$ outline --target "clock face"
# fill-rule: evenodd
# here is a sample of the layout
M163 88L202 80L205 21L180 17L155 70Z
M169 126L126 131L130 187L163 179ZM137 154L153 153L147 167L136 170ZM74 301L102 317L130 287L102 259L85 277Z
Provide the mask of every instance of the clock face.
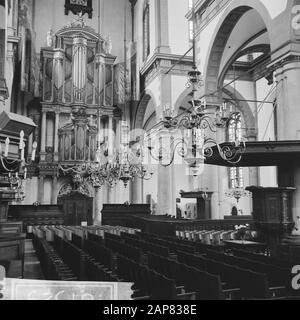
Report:
M70 3L75 5L86 6L87 6L87 0L70 0Z

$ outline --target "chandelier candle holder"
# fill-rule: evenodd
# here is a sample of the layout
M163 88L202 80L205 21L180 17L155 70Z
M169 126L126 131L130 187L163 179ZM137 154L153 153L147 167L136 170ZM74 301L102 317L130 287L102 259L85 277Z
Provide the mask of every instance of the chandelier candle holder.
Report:
M241 202L240 201L240 199L247 197L251 197L251 193L247 191L243 188L235 188L231 190L230 190L225 193L225 196L229 198L233 198L236 199L237 203Z
M196 167L203 164L207 158L213 157L216 151L223 160L231 165L236 165L241 161L242 157L246 150L246 144L244 140L240 139L222 145L208 135L207 132L216 133L218 129L227 128L231 122L235 120L238 113L232 111L232 107L230 110L224 102L215 112L211 112L207 106L206 100L193 99L189 103L191 106L187 113L182 116L174 117L174 108L169 105L164 106L163 127L168 130L170 138L170 143L162 143L163 139L159 136L164 134L163 128L154 133L159 141L159 146L153 149L152 142L153 138L149 137L148 148L152 157L166 167L171 165L175 158L176 152L184 158L190 167ZM181 134L181 138L172 138L174 132L182 132L187 130L189 133L189 140ZM190 137L192 137L192 142L190 143ZM166 150L169 150L170 156Z
M77 164L70 165L69 161L65 163L61 162L59 165L59 170L65 175L72 176L74 186L76 190L84 182L90 183L95 188L100 188L105 185L111 188L121 180L126 188L129 182L137 178L148 180L152 178L154 171L147 169L143 162L144 155L141 146L136 142L137 147L135 152L130 146L129 134L127 130L123 130L125 133L120 136L119 151L113 148L113 139L101 136L98 131L97 149L95 152L95 160L76 160ZM122 129L127 128L127 123L123 121Z
M202 74L201 73L197 68L198 67L194 66L192 71L188 72L188 80L187 85L186 83L187 88L193 88L193 92L198 91L196 90L200 89L203 84Z
M35 162L37 146L37 142L34 142L32 146L32 153L30 161L27 162L25 159L25 154L26 146L25 139L25 134L22 129L19 136L20 138L18 146L19 151L19 155L18 159L9 159L9 153L11 142L9 137L6 138L5 143L5 148L3 152L1 143L0 146L0 159L3 172L3 178L2 183L8 187L13 191L17 192L16 199L19 200L23 200L25 196L23 189L24 182L27 178L28 167L32 165Z

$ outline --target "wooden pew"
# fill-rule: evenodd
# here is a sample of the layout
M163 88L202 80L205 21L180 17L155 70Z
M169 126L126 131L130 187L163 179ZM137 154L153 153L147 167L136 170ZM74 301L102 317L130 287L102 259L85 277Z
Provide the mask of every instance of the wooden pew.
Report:
M146 241L130 239L124 239L126 244L140 248L144 253L152 253L163 256L169 256L170 252L168 247L158 244L154 244L155 241Z
M112 262L113 258L113 255L111 250L103 246L102 246L95 242L88 240L84 240L83 250L94 258L99 263L110 270L114 269L113 268L113 264Z
M247 258L251 260L257 261L259 262L271 264L275 266L286 268L291 268L294 264L288 261L281 260L276 258L266 256L261 254L255 253L249 251L236 249L233 249L231 250L234 255L238 257Z
M232 256L211 251L208 251L207 254L208 257L214 260L223 262L231 265L235 265L245 269L251 270L255 272L266 274L268 278L269 283L271 287L283 287L288 288L290 283L290 269L286 268L283 268L269 264L264 263L243 258Z
M111 250L115 253L117 253L125 256L135 261L140 262L142 261L143 252L140 248L136 246L132 246L128 244L119 242L114 240L106 239L105 242L105 247L109 248Z
M34 235L33 240L33 244L40 262L41 266L44 276L47 280L70 281L77 281L77 278L68 266L64 263L62 259L54 249L45 239L40 239Z
M214 260L204 256L200 257L187 255L186 253L178 253L178 257L179 261L185 261L194 267L203 269L203 270L211 273L220 276L228 295L235 291L239 296L239 298L251 299L252 298L261 298L263 299L271 297L271 292L269 289L269 283L266 275L264 274L241 268L235 265L226 264L225 262ZM237 290L240 289L240 292Z
M0 260L9 262L12 268L16 263L16 261L20 261L19 266L20 264L20 270L13 270L13 275L8 269L8 277L19 277L24 278L24 266L25 252L25 248L26 234L5 234L0 236Z
M122 256L118 255L117 263L118 275L127 281L135 282L136 297L147 297L152 300L191 300L195 299L195 293L180 293L178 294L176 286L173 280L168 278L163 275L158 273L143 265L137 263Z
M225 299L225 294L223 293L222 284L219 276L213 275L209 273L176 261L158 256L152 255L148 255L148 264L150 268L174 280L178 289L181 288L185 289L188 291L195 292L197 300L221 300Z

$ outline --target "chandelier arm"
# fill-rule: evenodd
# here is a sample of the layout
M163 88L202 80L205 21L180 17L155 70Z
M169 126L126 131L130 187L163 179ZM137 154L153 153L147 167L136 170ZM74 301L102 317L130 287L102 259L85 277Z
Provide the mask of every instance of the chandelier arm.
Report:
M217 147L219 155L220 155L222 159L230 164L235 165L236 165L240 162L242 158L242 154L245 152L245 148L243 146L243 149L239 148L239 152L234 152L231 150L233 149L228 146L220 147L220 145L215 141L211 138L205 139L205 143L209 143L213 144ZM208 147L204 149L207 157L211 157L214 153L212 147Z
M1 157L1 163L3 167L8 173L12 173L16 171L18 168L17 167L13 170L8 169L5 164L3 160L3 157ZM19 163L20 165L20 162Z
M217 131L217 129L215 129L212 127L216 125L214 124L210 123L211 119L209 116L205 116L201 118L199 127L202 129L207 129L207 127L209 128L211 132L216 133Z
M231 148L230 148L227 146L221 148L217 143L217 146L219 153L223 160L224 160L233 165L234 165L238 164L241 160L242 159L242 155L241 154L236 152L234 153ZM227 152L228 156L227 158L226 154ZM237 157L238 157L236 160L234 159ZM232 156L229 155L232 154Z

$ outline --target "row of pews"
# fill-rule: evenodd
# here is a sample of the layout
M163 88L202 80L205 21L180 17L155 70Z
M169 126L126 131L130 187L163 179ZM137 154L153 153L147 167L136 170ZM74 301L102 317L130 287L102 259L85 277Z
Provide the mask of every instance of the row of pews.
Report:
M290 266L281 261L275 261L268 257L240 250L232 250L229 254L225 252L224 246L219 246L212 243L208 244L202 242L168 236L161 236L142 232L136 229L108 226L96 227L40 226L33 228L34 242L36 248L43 248L43 255L39 254L41 261L45 274L45 279L54 280L49 278L58 275L53 270L51 258L62 267L58 269L62 276L74 277L80 281L91 281L134 282L134 299L204 300L278 299L295 294L289 288Z
M238 231L234 230L202 230L200 231L196 230L192 231L188 230L189 231L176 231L176 236L180 239L184 239L188 240L199 241L206 244L210 244L219 245L223 243L223 241L228 240L237 240L238 238Z

